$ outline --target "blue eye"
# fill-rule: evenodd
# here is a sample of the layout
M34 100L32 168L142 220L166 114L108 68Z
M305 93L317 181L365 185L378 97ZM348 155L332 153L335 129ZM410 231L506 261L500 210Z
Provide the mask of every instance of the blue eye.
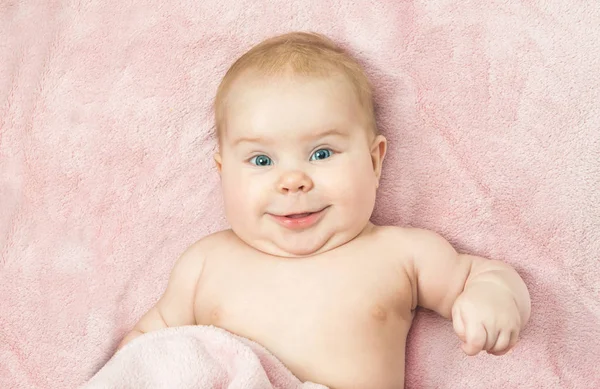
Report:
M331 150L327 149L319 149L314 152L310 158L311 161L322 160L330 157L332 153Z
M258 155L250 159L250 163L255 165L258 166L267 166L272 165L272 161L268 156L264 155Z

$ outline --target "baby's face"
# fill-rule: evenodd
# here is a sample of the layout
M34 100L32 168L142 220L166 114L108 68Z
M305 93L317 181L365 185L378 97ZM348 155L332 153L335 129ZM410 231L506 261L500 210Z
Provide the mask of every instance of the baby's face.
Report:
M225 130L221 137L220 153L215 156L221 175L226 215L235 233L250 246L269 254L288 257L306 256L330 250L343 244L357 236L367 225L373 210L381 165L385 152L385 138L373 135L367 127L367 122L352 87L342 77L318 78L291 78L274 80L239 80L230 89L225 116Z

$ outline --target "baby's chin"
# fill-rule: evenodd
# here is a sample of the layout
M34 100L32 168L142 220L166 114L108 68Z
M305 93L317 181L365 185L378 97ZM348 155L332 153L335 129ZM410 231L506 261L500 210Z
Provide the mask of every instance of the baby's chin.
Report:
M323 234L316 231L306 231L302 233L285 234L278 236L244 238L245 237L239 237L248 245L268 255L287 258L305 258L310 257L327 252L343 245L359 235L349 230Z
M333 249L340 245L331 245L328 241L321 244L298 244L294 245L292 244L278 245L273 242L271 251L270 255L276 255L281 257L294 258L303 258L310 257L315 255L320 254Z
M322 241L308 242L272 239L258 240L247 242L246 243L258 250L263 252L268 255L289 258L301 258L310 257L330 250L342 244L335 245L328 239L323 239Z

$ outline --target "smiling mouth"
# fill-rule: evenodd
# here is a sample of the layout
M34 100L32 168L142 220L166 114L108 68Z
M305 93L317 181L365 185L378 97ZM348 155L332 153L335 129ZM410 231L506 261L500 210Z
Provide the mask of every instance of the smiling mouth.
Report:
M324 212L328 207L325 207L317 211L311 212L296 213L283 215L270 214L281 226L290 229L302 229L307 228L317 223L321 218Z
M273 216L290 218L291 219L298 219L310 216L310 215L317 214L323 211L329 207L327 206L314 211L312 211L300 213L282 214L277 214Z
M284 216L288 218L295 219L306 217L314 213L321 212L319 211L315 212L301 213L296 214L284 215Z

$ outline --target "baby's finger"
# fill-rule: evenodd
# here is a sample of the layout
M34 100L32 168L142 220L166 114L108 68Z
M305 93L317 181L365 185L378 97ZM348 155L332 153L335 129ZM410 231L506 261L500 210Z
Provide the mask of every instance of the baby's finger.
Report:
M507 346L501 351L492 353L492 354L497 356L501 356L511 351L514 347L518 340L518 331L513 331L507 336L509 337L509 341Z
M518 341L519 335L519 330L515 330L511 332L510 341L508 346L508 350L510 350L515 346Z
M493 348L488 349L488 353L498 356L503 355L509 350L509 346L511 338L511 332L507 331L502 331L499 336Z
M463 351L468 355L471 356L475 355L482 351L486 343L486 331L481 323L470 324L468 321L466 324L466 342L462 346Z
M460 310L455 308L452 312L453 327L457 335L462 342L466 342L466 340L464 322L460 312Z
M484 328L486 331L486 342L484 348L484 350L489 351L494 347L497 341L500 334L500 330L497 330L493 328L487 327L484 324Z

